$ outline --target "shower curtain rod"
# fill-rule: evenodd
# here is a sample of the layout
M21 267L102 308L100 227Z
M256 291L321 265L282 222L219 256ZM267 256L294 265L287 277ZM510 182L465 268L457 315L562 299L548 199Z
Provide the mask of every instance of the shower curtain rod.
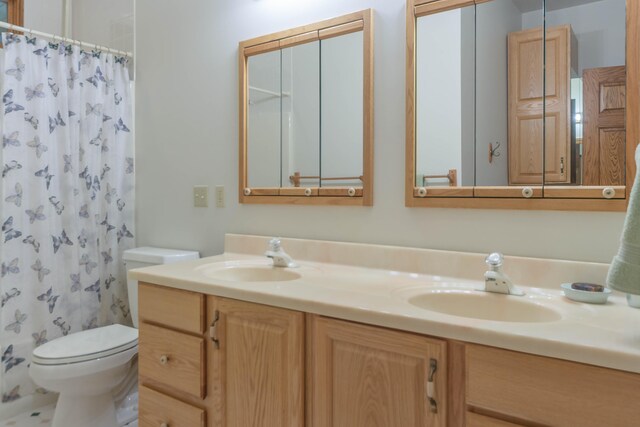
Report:
M106 51L109 53L133 58L133 53L124 51L109 48L109 47L92 44L59 36L38 31L29 29L15 25L6 22L0 21L0 28L4 28L13 31L17 31L46 38L51 39L55 42L58 41L78 45L83 48Z

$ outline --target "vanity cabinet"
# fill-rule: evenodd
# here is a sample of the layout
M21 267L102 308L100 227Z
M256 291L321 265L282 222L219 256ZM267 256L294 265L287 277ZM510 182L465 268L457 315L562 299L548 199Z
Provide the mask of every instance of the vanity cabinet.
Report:
M139 283L139 364L140 398L139 419L141 427L214 427L221 426L236 427L255 426L292 427L304 425L304 313L148 284Z
M466 426L509 426L513 425L534 426L580 427L625 426L637 425L640 421L640 375L605 368L478 345L465 344L466 371L466 399L467 419Z
M532 426L567 427L612 427L637 425L640 418L640 375L601 367L378 327L280 308L140 283L140 327L139 350L140 395L139 422L141 427L235 427L258 426L272 427L295 426L326 427L496 427Z
M381 426L446 427L446 346L446 342L411 333L397 331L317 316L309 315L307 328L308 356L307 362L308 376L307 417L309 426L317 427L350 426L354 427Z

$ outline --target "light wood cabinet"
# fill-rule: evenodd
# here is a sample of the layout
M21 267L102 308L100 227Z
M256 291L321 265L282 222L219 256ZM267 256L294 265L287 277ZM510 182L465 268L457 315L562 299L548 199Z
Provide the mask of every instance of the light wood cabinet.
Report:
M139 416L138 421L140 427L159 427L163 426L178 427L205 427L206 414L205 410L193 406L143 386L139 387Z
M541 27L510 33L508 37L508 82L509 172L509 184L514 185L542 185L544 168L544 184L572 183L573 151L570 128L570 85L572 57L575 53L575 38L569 25L565 25L546 29L546 38Z
M599 367L483 346L467 344L465 348L466 368L466 406L469 411L490 416L495 420L493 424L474 415L467 419L467 426L491 426L512 425L568 427L622 427L640 424L640 375Z
M213 317L209 323L215 325L214 338L218 344L212 342L209 377L214 391L212 410L220 421L218 425L230 427L261 426L283 427L304 426L304 314L299 312L222 298L209 297L207 302Z
M572 362L367 325L257 304L141 284L139 359L140 387L140 425L144 427L159 426L165 423L172 427L462 427L510 427L525 426L574 427L619 427L637 425L640 418L640 375ZM157 309L176 310L165 318ZM185 316L178 320L176 312Z
M442 340L431 339L420 335L310 315L308 323L308 371L309 375L307 417L309 427L368 427L372 426L405 427L446 427L446 343Z
M140 308L139 371L141 388L140 419L143 426L159 426L168 419L173 420L168 426L245 427L249 426L280 427L300 427L304 425L304 386L305 382L304 361L304 313L191 292L179 291L148 284L140 284Z

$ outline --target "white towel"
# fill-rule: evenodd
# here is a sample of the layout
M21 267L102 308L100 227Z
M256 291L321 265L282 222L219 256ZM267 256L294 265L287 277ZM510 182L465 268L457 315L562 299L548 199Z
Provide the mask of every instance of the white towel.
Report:
M635 294L640 295L640 144L636 150L635 159L637 167L635 181L631 191L629 204L622 235L621 244L618 253L613 260L608 273L607 282L608 286L614 289L630 294Z

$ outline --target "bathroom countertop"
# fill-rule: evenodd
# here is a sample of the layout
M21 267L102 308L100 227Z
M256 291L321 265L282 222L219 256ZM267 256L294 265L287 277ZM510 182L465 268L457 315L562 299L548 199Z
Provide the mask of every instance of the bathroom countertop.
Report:
M558 285L550 283L547 287L519 285L527 292L524 297L498 295L502 298L523 300L548 307L560 314L560 320L545 322L506 322L460 317L422 309L409 303L408 298L420 292L454 288L474 292L484 287L484 281L468 279L468 268L455 268L457 254L468 257L464 265L475 265L480 255L450 252L452 271L460 271L461 275L438 275L324 262L297 258L301 267L293 270L301 274L301 278L289 281L239 282L211 278L206 275L213 268L252 265L268 266L271 261L257 254L227 252L221 255L191 261L131 270L130 277L141 281L169 287L279 307L439 337L480 344L633 372L640 373L640 310L628 306L623 294L613 292L606 305L596 305L573 302L564 297ZM570 271L590 271L594 276L602 275L602 265L586 263L583 269L566 261L548 261L547 271L556 271L556 275L566 280L568 273L558 272L557 263L565 263ZM436 256L443 251L416 250L424 256ZM388 255L390 247L379 247ZM234 248L236 242L227 243L227 248ZM283 247L287 250L287 241L283 239ZM586 280L581 276L572 281ZM531 259L534 264L542 261Z

